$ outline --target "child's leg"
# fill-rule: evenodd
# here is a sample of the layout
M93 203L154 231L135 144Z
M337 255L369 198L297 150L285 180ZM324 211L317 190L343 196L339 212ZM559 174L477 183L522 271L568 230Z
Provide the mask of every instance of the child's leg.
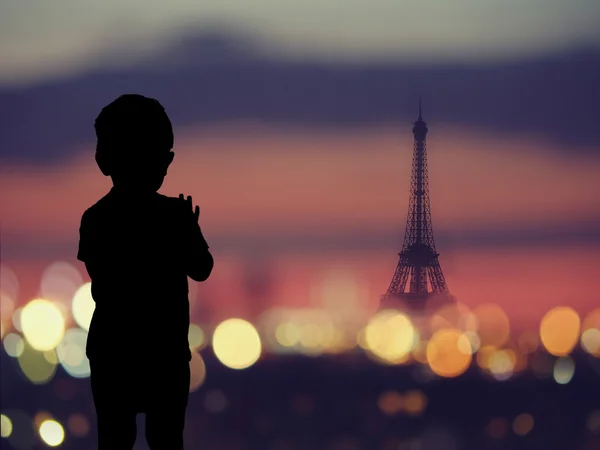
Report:
M135 443L137 431L136 426L136 410L132 407L133 399L129 397L133 393L127 388L128 384L122 377L122 372L109 363L105 364L91 363L91 371L90 380L97 418L98 444L98 450L131 450Z
M190 369L187 361L167 365L169 366L155 374L148 386L145 432L147 442L151 450L183 450L183 436L190 381Z

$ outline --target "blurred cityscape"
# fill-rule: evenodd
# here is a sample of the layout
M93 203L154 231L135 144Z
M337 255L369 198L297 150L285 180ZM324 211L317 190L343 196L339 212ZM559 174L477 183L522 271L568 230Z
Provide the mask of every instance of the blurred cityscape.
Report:
M351 450L572 449L592 450L600 447L600 308L584 314L566 306L548 310L536 329L517 329L499 304L483 303L471 309L462 303L448 304L426 316L391 309L375 311L343 306L358 295L351 283L332 286L328 299L321 308L265 308L251 321L234 316L214 323L193 322L189 334L192 373L186 431L186 448L286 450L300 449ZM31 449L41 448L96 449L95 416L89 383L89 363L85 355L86 337L94 307L90 286L75 266L63 261L49 265L39 281L39 298L19 303L19 278L9 267L2 266L1 303L1 449ZM259 297L268 283L248 282L246 288ZM141 415L136 449L146 448Z

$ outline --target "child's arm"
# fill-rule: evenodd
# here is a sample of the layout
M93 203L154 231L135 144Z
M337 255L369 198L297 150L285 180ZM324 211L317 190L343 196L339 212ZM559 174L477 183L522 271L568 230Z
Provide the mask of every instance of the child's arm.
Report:
M186 257L186 261L187 275L195 281L200 282L205 281L211 274L214 264L214 259L209 251L209 247L203 235L198 222L199 216L199 206L196 206L191 215L189 211L192 207L192 199L189 195L185 201L183 195L184 194L180 194L179 199L186 202L186 223L189 227L189 246L185 253Z

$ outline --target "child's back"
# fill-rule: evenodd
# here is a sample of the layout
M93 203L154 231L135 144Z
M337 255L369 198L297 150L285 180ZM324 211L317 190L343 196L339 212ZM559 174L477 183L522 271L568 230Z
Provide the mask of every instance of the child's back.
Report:
M139 412L146 412L146 437L151 449L180 449L183 444L183 431L190 378L189 363L191 356L188 340L189 319L188 276L196 281L205 281L212 271L213 260L198 224L199 208L192 209L191 197L170 198L158 193L174 155L171 124L162 107L156 100L134 95L121 97L103 109L96 121L97 145L96 160L103 174L111 177L114 186L109 193L84 212L81 220L78 259L84 262L92 282L92 294L96 305L89 332L86 352L90 361L92 391L97 414L99 449L131 449L136 439L135 415Z

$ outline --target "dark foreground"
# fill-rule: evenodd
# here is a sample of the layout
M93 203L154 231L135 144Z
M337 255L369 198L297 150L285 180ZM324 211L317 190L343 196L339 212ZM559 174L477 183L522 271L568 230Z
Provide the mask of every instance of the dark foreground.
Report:
M600 450L600 360L580 355L574 377L566 384L558 384L552 376L542 377L529 373L520 374L506 381L494 381L484 376L475 367L456 379L442 379L430 376L422 366L400 367L383 367L360 355L335 357L277 357L263 359L248 369L238 371L225 368L205 349L206 378L201 387L190 394L186 430L186 449L233 450L486 450L502 449L553 450ZM33 385L19 373L17 361L3 353L0 357L1 383L0 411L11 418L13 430L9 438L0 439L0 449L41 449L50 447L42 441L35 425L49 415L64 426L64 439L58 449L95 449L95 415L89 387L89 378L72 378L59 367L52 381L43 385ZM143 432L143 416L138 416L138 450L147 448Z

